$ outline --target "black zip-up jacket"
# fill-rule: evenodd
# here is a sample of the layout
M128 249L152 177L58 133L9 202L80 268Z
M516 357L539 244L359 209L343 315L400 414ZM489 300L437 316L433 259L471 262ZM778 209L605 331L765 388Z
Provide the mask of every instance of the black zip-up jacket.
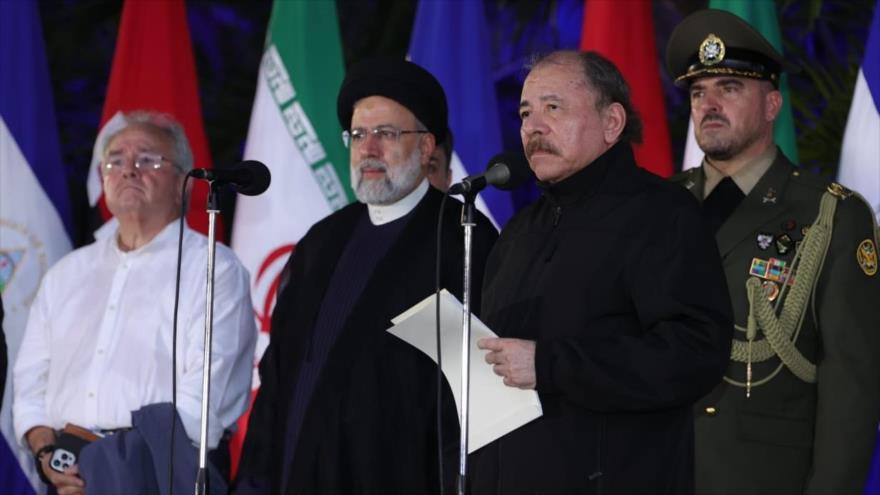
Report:
M719 382L728 362L733 325L728 293L715 241L702 222L697 202L687 193L636 166L630 145L618 143L584 169L556 184L545 187L544 196L509 222L490 255L484 280L482 314L487 324L501 336L536 341L535 366L543 416L476 452L471 463L470 483L473 493L683 493L693 492L693 431L692 404Z

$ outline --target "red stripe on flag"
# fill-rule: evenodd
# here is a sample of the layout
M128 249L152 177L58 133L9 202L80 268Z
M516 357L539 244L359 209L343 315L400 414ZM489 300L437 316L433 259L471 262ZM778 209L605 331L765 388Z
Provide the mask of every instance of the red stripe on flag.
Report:
M237 420L237 430L233 435L229 443L231 465L230 466L230 479L235 479L240 462L240 458L244 440L246 434L249 418L257 392L257 389L251 391L249 405L245 413Z
M170 114L184 126L193 154L195 167L211 168L212 162L202 118L193 53L183 0L125 0L108 89L101 120L101 127L118 111L151 110ZM195 180L187 218L190 226L203 233L207 233L207 214L205 210L208 188L204 182ZM222 222L217 222L217 239L224 239ZM102 214L107 215L106 208L102 207Z
M296 244L286 244L272 251L260 265L254 282L259 286L264 275L269 277L269 287L266 293L261 310L255 308L254 312L258 322L260 332L270 334L272 310L275 304L278 290L286 263L276 263L284 257L292 254L295 250ZM248 420L258 388L252 389L250 404L246 412L237 422L238 428L230 441L231 475L232 480L236 477L248 424Z
M652 2L648 0L615 1L609 0L585 0L584 18L580 48L585 51L589 50L598 52L612 61L620 70L630 86L632 101L640 115L644 125L643 143L634 147L636 161L642 167L665 178L673 173L671 147L667 119L658 63L652 14Z

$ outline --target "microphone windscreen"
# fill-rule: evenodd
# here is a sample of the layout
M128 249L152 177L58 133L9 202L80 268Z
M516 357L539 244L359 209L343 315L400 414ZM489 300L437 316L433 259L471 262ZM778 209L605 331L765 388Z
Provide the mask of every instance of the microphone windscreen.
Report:
M261 162L254 160L247 160L237 164L232 168L237 172L246 173L249 179L242 182L237 189L237 192L244 195L254 196L262 193L267 190L271 182L271 174L268 168Z
M506 184L509 180L511 175L509 166L505 163L501 162L496 162L491 164L484 174L487 184L494 185Z
M491 178L487 177L488 182L492 184L497 188L503 190L510 190L515 189L534 177L523 152L521 151L505 151L496 155L490 160L488 169L498 164L506 165L508 175L505 181L494 182ZM489 175L489 169L487 171L487 176Z

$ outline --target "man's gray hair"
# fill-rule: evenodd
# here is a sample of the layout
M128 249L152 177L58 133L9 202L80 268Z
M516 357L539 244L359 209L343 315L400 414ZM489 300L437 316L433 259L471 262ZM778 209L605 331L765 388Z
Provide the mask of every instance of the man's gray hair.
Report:
M169 158L185 173L192 170L194 161L192 151L182 125L169 114L152 111L136 110L123 115L125 122L124 126L106 137L102 146L102 154L106 153L108 146L116 136L128 127L135 126L145 128L169 140L172 145L174 156Z

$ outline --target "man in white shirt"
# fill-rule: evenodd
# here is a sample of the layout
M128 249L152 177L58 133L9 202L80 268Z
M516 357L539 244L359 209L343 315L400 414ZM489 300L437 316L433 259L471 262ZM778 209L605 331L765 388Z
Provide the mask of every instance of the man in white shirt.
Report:
M48 272L35 299L13 373L14 394L13 413L16 436L36 455L43 475L62 493L81 493L85 488L75 465L60 473L48 467L57 431L69 422L98 432L131 427L131 413L146 405L172 402L172 334L181 193L186 174L192 167L192 155L182 127L166 115L144 112L126 114L126 127L105 139L102 168L106 204L119 222L115 233L68 254ZM208 446L215 449L225 428L231 427L247 407L256 332L250 303L248 274L228 247L217 245L215 263L214 320L209 416ZM186 228L184 232L177 344L177 410L187 435L195 444L200 439L207 238Z

